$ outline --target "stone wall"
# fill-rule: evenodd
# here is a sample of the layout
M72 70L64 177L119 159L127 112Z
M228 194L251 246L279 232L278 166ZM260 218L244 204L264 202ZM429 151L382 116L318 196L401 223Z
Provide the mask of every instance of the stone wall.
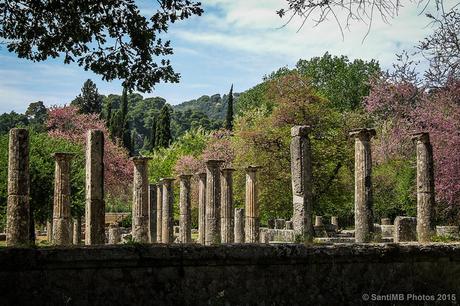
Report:
M366 293L372 300L372 294L399 294L403 293L431 295L444 294L460 294L460 244L440 245L357 245L327 246L230 244L206 247L198 245L140 245L26 249L5 248L0 250L0 287L2 305L210 305L304 305L321 304L338 305L346 302L350 304L370 304L362 299Z

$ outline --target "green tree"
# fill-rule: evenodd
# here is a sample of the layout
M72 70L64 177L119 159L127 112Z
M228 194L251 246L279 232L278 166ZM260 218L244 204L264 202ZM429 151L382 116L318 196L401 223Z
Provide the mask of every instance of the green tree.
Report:
M27 116L23 115L24 114L19 114L13 111L9 113L3 113L0 117L0 134L7 134L11 128L18 127L23 127L28 125L29 123Z
M354 110L362 107L362 99L369 94L371 79L379 75L381 71L378 62L374 60L368 62L360 59L357 59L352 62L345 56L332 56L327 52L321 57L315 57L308 60L299 60L296 65L296 69L303 75L309 78L312 86L322 95L331 102L333 107L341 111L345 111Z
M108 81L119 79L124 80L123 85L131 90L150 91L156 83L161 81L170 82L178 82L179 74L175 73L167 57L173 53L169 40L162 39L167 31L170 23L186 19L194 15L199 15L203 12L199 3L188 0L161 0L153 2L146 10L153 9L152 16L145 16L135 0L72 1L28 1L10 0L0 2L0 39L5 40L9 52L15 52L19 57L34 61L41 61L62 56L66 64L76 62L86 70L90 70Z
M228 99L227 107L226 124L226 129L231 130L233 129L233 84L232 84L229 92Z
M164 105L162 109L161 110L157 123L155 141L156 147L161 147L168 148L171 143L172 138L171 135L171 117L170 113L171 111L169 105Z
M93 83L89 78L83 85L81 92L70 104L79 108L80 112L84 114L88 114L93 113L100 114L102 110L102 102L103 96L99 95L98 90L95 83Z
M27 116L29 123L30 128L35 130L36 131L44 131L45 129L45 122L47 118L47 110L42 101L38 101L36 102L30 103L25 113L25 116Z

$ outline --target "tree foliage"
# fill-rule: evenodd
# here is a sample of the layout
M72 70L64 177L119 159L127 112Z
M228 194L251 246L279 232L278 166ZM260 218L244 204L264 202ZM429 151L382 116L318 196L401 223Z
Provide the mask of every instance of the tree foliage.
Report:
M194 15L199 15L203 12L199 3L188 0L162 0L154 7L155 11L150 18L144 16L134 0L125 0L82 1L78 0L62 1L23 1L9 0L0 3L0 38L4 39L10 52L15 52L19 57L35 61L41 61L51 58L64 57L64 63L76 62L85 69L101 75L104 80L110 81L116 79L124 80L123 85L130 89L136 89L143 92L152 90L154 85L160 81L177 82L180 74L175 73L167 57L173 53L169 40L164 41L162 37L168 30L170 23L186 19Z
M156 133L155 137L156 141L155 146L157 147L161 147L168 148L171 143L172 138L171 131L171 117L170 113L171 111L169 106L168 105L164 105L161 110L156 126Z
M228 99L227 107L226 122L226 129L231 130L232 130L233 126L233 103L233 84L232 84L229 92Z
M83 84L81 92L71 103L72 106L78 107L79 111L84 114L92 114L90 113L100 114L102 110L102 96L98 92L96 84L89 79Z

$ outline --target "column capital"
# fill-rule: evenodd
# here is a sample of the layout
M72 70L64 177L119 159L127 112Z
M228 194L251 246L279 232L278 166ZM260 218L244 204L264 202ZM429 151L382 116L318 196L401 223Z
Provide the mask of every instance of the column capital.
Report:
M425 143L429 143L430 141L429 133L425 131L420 131L422 132L418 132L411 134L411 139L414 141L419 141Z
M210 160L206 160L205 163L208 166L219 166L226 161L218 159L208 159Z
M206 178L206 171L198 171L200 172L196 172L195 175L196 175L200 178Z
M141 164L148 161L152 159L151 157L137 156L133 157L130 157L129 159L134 162L133 163L137 164Z
M171 178L162 178L161 181L162 185L164 183L169 183L175 181L175 178L169 177Z
M190 174L184 174L186 173L182 174L178 175L178 176L180 180L185 180L189 179L194 175Z
M369 139L376 135L376 133L375 129L371 128L357 128L359 129L354 129L349 132L349 136L361 139Z
M75 156L76 155L75 153L67 152L54 152L56 153L52 153L52 157L54 157L57 161L57 159L62 160L69 160Z
M262 166L254 165L250 165L246 167L245 170L247 172L255 172L260 169L262 168Z
M311 130L311 126L307 125L303 125L299 126L293 126L291 129L291 137L295 137L297 136L304 137L308 136L308 135Z
M229 168L225 168L221 169L221 172L224 173L230 173L236 171L236 169L228 167Z

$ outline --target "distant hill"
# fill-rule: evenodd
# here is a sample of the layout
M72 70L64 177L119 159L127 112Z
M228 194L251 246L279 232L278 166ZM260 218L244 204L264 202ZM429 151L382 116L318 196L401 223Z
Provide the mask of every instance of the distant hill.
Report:
M204 95L199 98L188 101L183 102L177 105L174 105L173 108L176 111L180 111L184 112L188 110L197 112L201 112L205 114L212 120L225 120L227 108L228 100L228 95L223 95L223 97L219 94L215 94L211 96ZM240 93L234 93L234 104L236 104Z

